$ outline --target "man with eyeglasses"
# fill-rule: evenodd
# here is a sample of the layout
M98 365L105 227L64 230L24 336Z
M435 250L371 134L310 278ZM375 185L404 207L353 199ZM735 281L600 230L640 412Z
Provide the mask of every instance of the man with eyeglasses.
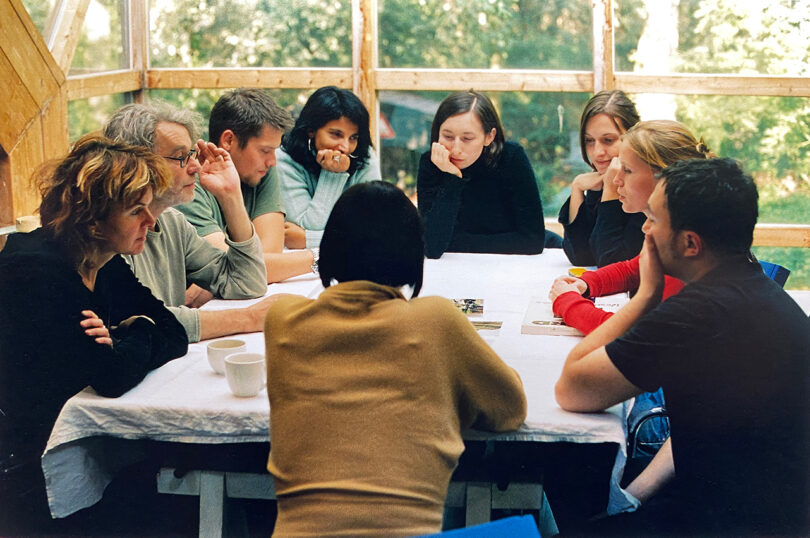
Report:
M244 299L260 297L267 291L266 271L259 239L244 207L238 174L227 152L201 140L194 145L200 119L196 113L176 108L164 102L154 101L147 104L129 104L115 112L103 129L106 137L135 145L144 146L166 159L173 174L173 185L163 196L155 198L148 208L156 219L155 227L148 232L145 247L141 254L125 257L140 281L172 311L185 328L190 342L231 334L261 330L265 312L276 298L269 298L249 307L216 311L204 311L186 306L191 304L186 295L187 283L191 282L223 299ZM195 194L195 178L199 174L201 184L221 205L228 233L224 240L230 248L226 251L216 248L198 236L195 229L173 206L191 201ZM198 156L202 153L205 162L201 165Z
M318 249L283 252L285 236L285 213L276 166L275 150L279 148L283 133L292 126L292 118L286 110L277 105L269 95L260 89L242 88L224 93L213 107L209 121L209 140L230 154L240 178L245 207L261 240L269 283L281 281L294 276L317 271ZM227 248L223 240L226 228L220 203L198 183L194 201L177 207L197 230L198 234L219 248Z

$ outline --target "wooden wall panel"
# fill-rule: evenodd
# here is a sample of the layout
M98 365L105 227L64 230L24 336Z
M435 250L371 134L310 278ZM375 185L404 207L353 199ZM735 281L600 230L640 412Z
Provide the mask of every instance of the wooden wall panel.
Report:
M51 159L59 157L66 154L69 149L69 139L67 115L67 98L64 89L55 95L41 116L41 125L43 137L43 154L45 159Z
M40 108L9 60L4 51L0 49L0 100L0 143L6 151L11 151L16 145L19 137L39 113Z
M44 161L42 123L36 120L29 128L20 139L14 150L9 153L9 157L11 173L11 179L14 186L12 196L13 213L15 217L32 213L39 207L39 197L30 180L34 172Z
M10 63L36 102L40 107L47 103L58 88L64 81L64 76L52 59L39 33L33 25L24 9L21 17L17 9L18 0L0 1L0 48L6 55Z

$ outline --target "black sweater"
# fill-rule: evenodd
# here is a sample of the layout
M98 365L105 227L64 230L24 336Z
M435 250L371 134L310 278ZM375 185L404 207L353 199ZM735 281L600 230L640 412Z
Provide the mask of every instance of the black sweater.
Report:
M115 256L99 270L94 291L90 291L83 283L76 269L42 228L27 234L12 234L0 255L0 410L0 464L9 464L9 456L13 451L17 463L38 462L61 407L71 397L90 384L101 396L117 397L138 384L149 371L187 352L188 343L184 328L168 310L136 279L128 266L120 256ZM113 347L95 342L79 324L84 319L81 310L91 310L103 320L114 341ZM115 327L122 321L134 315L148 316L154 323L140 317L126 329Z
M514 254L537 254L543 251L545 233L542 206L534 173L525 152L521 146L512 142L506 142L497 162L492 168L485 165L483 157L462 171L462 178L439 170L431 161L430 150L421 156L418 174L417 190L419 210L425 222L426 255L430 258L439 258L445 251Z
M629 214L622 210L621 202L617 200L601 202L601 191L588 191L574 221L568 224L570 197L560 210L558 221L564 226L563 248L570 262L575 265L589 266L594 265L600 267L633 258L640 253L644 238L641 228L646 219L643 213Z

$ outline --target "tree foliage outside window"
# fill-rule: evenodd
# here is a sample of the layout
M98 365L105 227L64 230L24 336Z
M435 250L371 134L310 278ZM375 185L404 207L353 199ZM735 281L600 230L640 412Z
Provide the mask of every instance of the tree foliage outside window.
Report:
M379 67L420 68L527 68L585 70L592 69L592 10L590 0L378 0ZM150 4L150 62L152 67L351 67L351 0L152 0ZM720 155L739 159L756 178L761 192L761 222L806 222L810 203L810 99L798 97L700 96L669 96L676 118L698 134ZM656 66L666 72L810 76L810 0L770 0L752 3L730 0L666 0L677 9L678 43L672 57ZM538 178L547 217L554 217L573 177L583 169L575 136L579 115L588 95L520 92L490 93L498 106L508 138L525 146ZM414 187L418 154L428 149L427 133L434 108L449 92L381 92L381 110L389 121L396 115L405 123L393 123L397 138L382 140L381 156L384 175L407 189ZM641 38L649 21L648 12L664 0L616 0L614 13L616 64L618 71L636 71ZM107 41L81 39L72 69L121 66L120 7L125 0L91 0L110 13L111 32ZM93 107L111 108L121 97L70 103L71 138L97 127L100 114ZM192 89L149 92L200 112L206 116L221 90ZM768 251L768 257L795 270L787 284L810 286L810 261L802 248ZM314 89L269 91L283 105L295 113ZM54 1L23 0L41 31Z

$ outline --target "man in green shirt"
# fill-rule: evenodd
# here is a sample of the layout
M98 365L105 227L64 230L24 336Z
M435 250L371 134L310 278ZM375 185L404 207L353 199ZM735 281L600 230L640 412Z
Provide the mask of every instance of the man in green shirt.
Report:
M309 250L284 253L284 210L276 167L275 151L280 146L283 133L293 124L288 112L280 107L263 91L256 89L237 89L224 94L213 107L209 121L209 140L229 153L241 180L241 187L245 208L261 240L269 283L276 282L314 270L317 252ZM218 248L227 248L224 241L226 226L221 207L216 198L202 188L198 179L193 202L177 207L197 229L198 234Z

